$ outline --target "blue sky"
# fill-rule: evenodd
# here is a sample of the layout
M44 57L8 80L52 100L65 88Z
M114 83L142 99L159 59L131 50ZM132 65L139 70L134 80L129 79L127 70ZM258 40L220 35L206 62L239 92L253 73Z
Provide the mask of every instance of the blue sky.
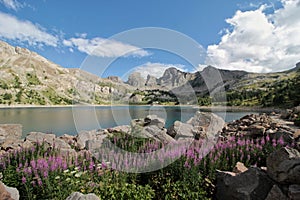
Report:
M118 1L114 0L108 1L101 0L79 1L63 0L65 1L50 0L38 1L0 0L0 39L11 44L27 48L40 54L50 60L64 67L80 67L85 60L92 56L96 57L95 66L84 66L84 69L103 76L116 75L123 77L131 71L140 71L144 76L149 73L155 76L160 76L167 67L176 67L186 71L200 70L205 66L210 64L219 68L244 70L255 72L262 72L279 71L293 67L300 59L300 5L299 0L256 0L252 1L238 0L192 0L188 1L170 0L156 0L146 1L138 0ZM143 49L125 41L119 41L111 37L124 31L145 27L159 27L174 30L184 34L194 40L202 46L206 55L196 63L191 64L186 59L168 52L155 49ZM102 60L116 60L101 74L99 68ZM126 56L122 55L127 51L132 51Z

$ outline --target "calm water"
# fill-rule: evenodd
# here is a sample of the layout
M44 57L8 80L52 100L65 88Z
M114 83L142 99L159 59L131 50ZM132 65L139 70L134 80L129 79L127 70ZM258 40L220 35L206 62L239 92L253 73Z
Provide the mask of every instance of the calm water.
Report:
M99 107L84 107L74 108L70 107L48 108L4 108L0 109L0 123L15 123L23 125L23 137L28 133L32 131L38 131L48 133L52 132L59 136L65 133L74 134L81 130L89 130L113 127L119 125L125 125L130 124L131 119L143 118L150 114L155 114L166 119L166 127L170 126L174 121L178 120L184 122L191 118L198 109L190 107L172 107L150 106L112 106L114 107L107 106ZM256 112L227 112L226 115L225 121L231 121L239 118L247 114ZM214 112L224 118L224 112Z

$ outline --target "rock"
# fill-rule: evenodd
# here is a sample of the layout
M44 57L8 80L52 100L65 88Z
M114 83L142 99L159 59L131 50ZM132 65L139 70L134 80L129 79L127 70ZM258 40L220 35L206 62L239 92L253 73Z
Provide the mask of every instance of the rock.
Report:
M95 140L96 138L96 130L91 130L93 131L82 131L78 133L77 138L77 145L79 149L83 149L87 146L84 145L86 145L86 141L91 140Z
M250 136L263 136L266 130L266 128L262 126L258 125L252 125L247 128L243 130L250 132L247 134Z
M21 139L22 133L22 125L18 124L0 124L0 145L4 143L7 139L8 140L14 141L12 140L17 140Z
M258 168L250 167L247 171L235 175L220 171L217 171L216 199L221 200L233 200L231 199L240 200L246 200L244 199L253 200L264 200L267 196L269 192L273 185L273 182L264 171Z
M15 188L9 187L7 186L1 182L0 183L0 199L3 200L19 200L19 191Z
M293 137L295 140L300 139L300 129L297 129L293 135Z
M30 141L27 140L22 143L22 147L26 149L29 149L35 145Z
M112 128L108 128L107 131L110 133L117 132L121 133L119 132L128 133L131 131L131 130L129 125L119 125L121 126L117 126Z
M145 124L144 124L145 126L150 125L152 125L156 126L161 129L164 128L165 122L165 120L156 116L157 115L148 115L144 120Z
M130 74L128 78L128 81L126 83L134 87L140 88L138 87L144 87L146 82L146 80L140 75L142 74L138 72L134 72Z
M72 193L68 198L67 196L66 200L100 200L99 197L97 197L94 193L84 194L83 194L79 192L76 192Z
M205 113L198 111L197 111L195 115L190 119L186 122L194 127L202 127L206 134L206 137L215 137L222 129L225 123L223 119L220 117L212 113Z
M149 138L152 138L163 143L170 143L175 141L172 137L167 134L167 130L165 129L161 129L158 127L154 125L152 125L144 127L141 133L143 135Z
M23 141L19 139L6 139L4 143L1 145L1 149L6 150L4 151L8 151L10 149L16 149L20 147L21 146L22 146Z
M290 185L288 189L288 195L291 200L299 200L300 198L300 185L292 184L294 185Z
M293 108L292 111L294 114L300 114L300 105L298 106Z
M70 158L68 159L72 158L76 158L77 154L77 152L73 149L60 149L60 155L65 158Z
M66 134L63 135L58 138L64 141L64 142L70 145L75 146L76 140L75 136L70 135Z
M157 83L161 86L169 88L172 88L180 86L186 84L189 79L186 73L179 70L173 67L166 69L162 77L157 80Z
M105 144L105 137L106 139L107 135L102 135L102 137L98 136L97 139L93 140L88 140L86 141L86 145L85 145L87 150L90 150L88 151L93 152L98 150L103 146L101 145Z
M56 136L53 134L48 134L40 132L31 132L26 136L25 141L29 141L34 143L39 142L39 143L46 142L51 145L53 145L53 142Z
M285 143L289 143L290 144L294 141L293 134L293 133L286 131L276 131L275 133L271 134L270 133L270 137L271 141L273 139L279 140L281 137Z
M151 87L157 86L157 81L156 77L149 75L148 74L147 79L145 85Z
M300 184L300 153L295 149L293 149L288 147L284 147L272 153L271 153L267 159L267 169L268 174L271 178L279 183L286 184Z
M274 185L268 194L267 198L264 200L288 200L288 198L281 190L277 185Z
M189 137L193 138L194 137L193 130L193 126L190 124L183 123L179 121L175 121L173 125L170 127L169 127L167 131L168 135L169 135L174 138L185 137Z
M106 78L112 81L112 82L119 83L123 83L122 79L120 77L116 76L109 76Z
M55 138L53 143L56 148L63 149L71 149L71 146L66 142L62 139L58 138Z
M239 162L237 162L233 170L234 173L242 173L248 170L248 169L243 163Z
M288 109L286 110L285 111L281 113L280 117L283 119L289 119L290 115L292 114L292 110Z

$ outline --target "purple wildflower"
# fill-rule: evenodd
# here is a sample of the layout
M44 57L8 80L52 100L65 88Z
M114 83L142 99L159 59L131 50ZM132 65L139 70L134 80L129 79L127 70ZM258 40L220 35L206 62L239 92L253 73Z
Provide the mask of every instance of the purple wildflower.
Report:
M26 183L26 179L23 175L22 179L22 183L25 184Z

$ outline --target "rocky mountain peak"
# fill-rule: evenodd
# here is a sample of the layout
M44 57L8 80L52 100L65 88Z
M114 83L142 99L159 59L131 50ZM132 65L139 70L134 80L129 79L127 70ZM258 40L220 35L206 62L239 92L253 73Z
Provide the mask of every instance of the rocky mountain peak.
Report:
M134 72L130 74L128 78L128 81L126 83L134 87L141 87L145 86L146 81L142 76L140 72Z

